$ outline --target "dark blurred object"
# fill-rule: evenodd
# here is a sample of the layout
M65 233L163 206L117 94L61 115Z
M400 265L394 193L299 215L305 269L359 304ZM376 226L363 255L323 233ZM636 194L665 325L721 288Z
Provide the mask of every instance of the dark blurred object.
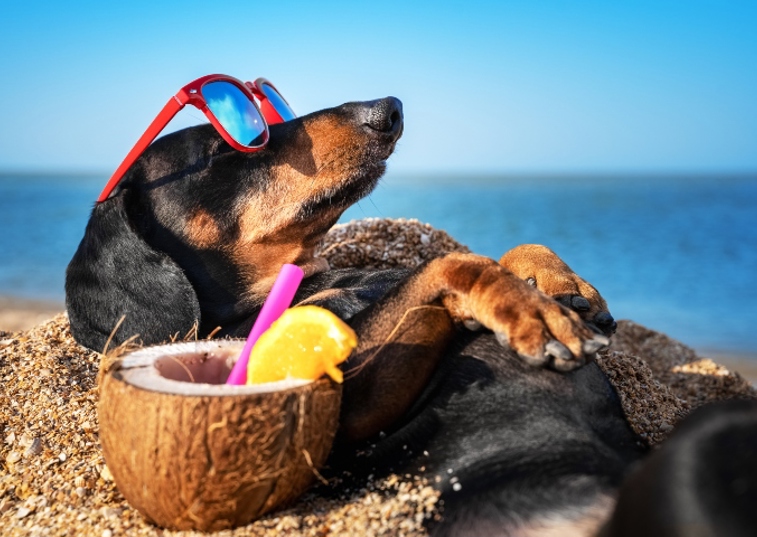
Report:
M751 537L757 534L757 402L753 400L730 400L701 407L684 420L668 441L656 452L643 462L622 486L617 506L613 516L601 535L605 537L647 536L664 537Z

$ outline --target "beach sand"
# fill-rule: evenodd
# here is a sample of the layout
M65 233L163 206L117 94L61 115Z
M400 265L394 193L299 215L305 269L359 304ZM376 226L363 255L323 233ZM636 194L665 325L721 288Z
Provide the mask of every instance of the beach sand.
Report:
M202 533L166 531L151 525L121 497L104 459L98 437L97 378L102 355L82 348L72 339L64 312L40 324L36 316L54 313L59 309L46 310L40 305L7 300L7 319L28 325L0 324L0 374L0 525L4 537L48 535L52 536L111 537L124 534L149 537L194 536ZM757 391L740 375L698 354L683 344L630 321L621 321L610 349L602 352L597 361L619 394L627 419L642 443L654 446L665 440L679 420L701 404L727 398L757 398ZM277 535L426 535L424 523L440 515L436 492L426 483L400 474L348 483L334 477L326 484L318 484L292 505L241 528L214 533L226 537ZM449 237L414 221L363 221L334 230L324 252L335 267L357 262L363 265L416 264L422 259L460 247Z

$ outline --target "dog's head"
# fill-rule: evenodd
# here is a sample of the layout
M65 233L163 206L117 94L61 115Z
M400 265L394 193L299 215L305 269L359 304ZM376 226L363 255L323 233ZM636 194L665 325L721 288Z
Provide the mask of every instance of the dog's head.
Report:
M182 329L189 315L208 326L236 321L259 305L283 263L295 263L313 274L325 265L313 256L319 241L347 207L374 189L403 130L402 105L395 97L368 102L350 103L271 126L269 143L261 152L245 153L230 148L210 125L190 128L163 137L152 144L127 173L113 196L94 208L85 236L67 271L67 304L75 338L96 349L122 316L126 314L124 338L138 332L143 340L150 341L148 323L161 324L159 339ZM180 300L159 298L190 291L195 295L192 305ZM166 322L166 307L181 311L182 322ZM84 333L97 332L93 341ZM132 318L138 326L128 327Z

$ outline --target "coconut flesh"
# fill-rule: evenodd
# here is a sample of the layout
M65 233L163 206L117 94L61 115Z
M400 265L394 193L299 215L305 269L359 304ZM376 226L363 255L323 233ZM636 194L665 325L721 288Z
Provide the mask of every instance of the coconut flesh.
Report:
M243 341L220 340L181 343L145 348L127 355L101 375L98 410L101 442L105 459L119 490L127 501L153 523L166 528L211 531L243 525L296 498L306 490L329 453L338 423L341 386L326 378L315 381L292 380L249 386L228 386L223 384L243 346Z

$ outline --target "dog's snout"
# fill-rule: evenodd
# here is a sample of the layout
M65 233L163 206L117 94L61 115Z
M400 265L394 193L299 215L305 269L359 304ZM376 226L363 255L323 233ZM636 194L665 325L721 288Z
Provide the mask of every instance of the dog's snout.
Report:
M395 135L397 138L401 134L403 125L403 115L402 104L400 100L394 97L388 97L383 99L368 102L364 103L363 116L363 124L367 127L377 132Z

